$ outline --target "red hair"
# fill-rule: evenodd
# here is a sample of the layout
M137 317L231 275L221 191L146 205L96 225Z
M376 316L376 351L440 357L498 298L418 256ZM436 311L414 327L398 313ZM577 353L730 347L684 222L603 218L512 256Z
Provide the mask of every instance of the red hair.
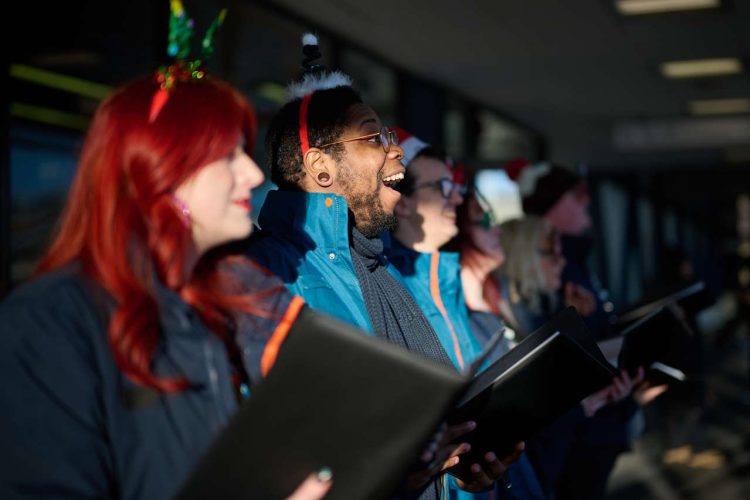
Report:
M475 212L482 212L475 190L471 190L467 194L463 203L457 209L457 226L459 230L457 235L449 244L447 248L452 251L459 252L459 260L461 268L476 268L478 261L483 258L484 253L476 244L471 234L471 229L475 222ZM499 305L502 298L500 291L499 284L491 272L482 284L482 295L494 314L499 315L500 311Z
M192 246L190 229L186 228L172 198L174 189L204 166L229 154L243 136L249 149L253 146L257 127L254 111L248 101L228 84L211 78L179 84L170 91L169 100L153 123L149 123L150 102L159 87L153 78L143 78L122 86L101 103L85 139L78 168L56 237L37 268L38 273L50 271L75 261L114 298L116 306L108 325L109 342L119 368L136 383L169 392L182 390L189 384L184 378L161 378L151 370L151 361L161 333L154 279L177 293L197 310L206 325L230 346L231 312L238 309L253 313L264 313L252 306L251 295L228 294L218 263L225 256L220 252L208 252L190 275L186 275L186 260Z

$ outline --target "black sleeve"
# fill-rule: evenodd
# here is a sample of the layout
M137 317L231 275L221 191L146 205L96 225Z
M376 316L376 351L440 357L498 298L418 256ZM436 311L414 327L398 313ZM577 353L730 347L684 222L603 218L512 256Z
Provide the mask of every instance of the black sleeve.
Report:
M12 298L0 305L0 441L3 445L0 457L0 498L98 498L111 496L111 466L100 394L102 382L96 360L96 350L91 339L92 334L107 338L104 331L90 331L101 327L90 307L86 307L80 294L47 294L16 299Z

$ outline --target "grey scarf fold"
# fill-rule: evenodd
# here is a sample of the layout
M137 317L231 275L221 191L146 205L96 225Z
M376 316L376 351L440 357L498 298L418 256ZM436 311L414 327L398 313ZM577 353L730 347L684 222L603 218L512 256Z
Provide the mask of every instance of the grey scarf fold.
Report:
M376 336L445 365L454 367L431 326L412 296L384 266L383 243L378 237L369 239L353 227L351 240L352 258L367 310ZM403 499L434 500L441 499L439 476L421 490L398 498Z
M367 310L376 336L395 344L401 345L411 351L448 366L453 366L439 339L412 296L385 267L383 253L383 242L378 238L369 239L353 227L351 240L352 258Z

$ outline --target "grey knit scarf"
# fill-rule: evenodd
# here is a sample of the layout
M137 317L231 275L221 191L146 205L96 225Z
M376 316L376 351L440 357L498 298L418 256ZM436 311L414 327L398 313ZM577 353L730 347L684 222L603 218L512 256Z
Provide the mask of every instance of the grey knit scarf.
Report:
M351 242L353 263L363 295L364 301L376 336L395 344L401 345L411 351L448 366L453 366L439 339L412 296L384 266L383 243L378 237L369 239L353 227Z
M436 334L411 295L384 266L383 243L378 237L369 239L356 229L352 227L351 247L354 266L363 295L364 301L376 336L445 365L453 367L448 355L440 343ZM421 491L395 497L404 500L434 500L441 499L439 476L427 484Z

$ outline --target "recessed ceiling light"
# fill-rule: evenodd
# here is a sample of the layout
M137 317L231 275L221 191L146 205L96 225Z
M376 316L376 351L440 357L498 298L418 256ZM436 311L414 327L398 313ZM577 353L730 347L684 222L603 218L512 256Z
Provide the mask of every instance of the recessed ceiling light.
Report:
M684 78L701 77L736 74L742 72L742 64L740 60L735 58L717 58L713 59L691 60L667 62L660 64L660 69L663 76L667 78Z
M750 98L736 98L732 99L697 100L689 102L688 107L690 114L695 115L739 114L744 113L750 113Z
M37 84L97 99L102 99L108 95L112 89L110 86L70 76L63 74L25 65L15 64L10 66L10 76L19 79L31 82Z
M90 118L85 116L61 111L45 107L16 102L11 102L10 107L10 115L12 116L56 126L82 131L87 130L89 124Z
M625 15L638 15L689 10L716 8L721 5L721 0L616 0L615 5L620 14Z

